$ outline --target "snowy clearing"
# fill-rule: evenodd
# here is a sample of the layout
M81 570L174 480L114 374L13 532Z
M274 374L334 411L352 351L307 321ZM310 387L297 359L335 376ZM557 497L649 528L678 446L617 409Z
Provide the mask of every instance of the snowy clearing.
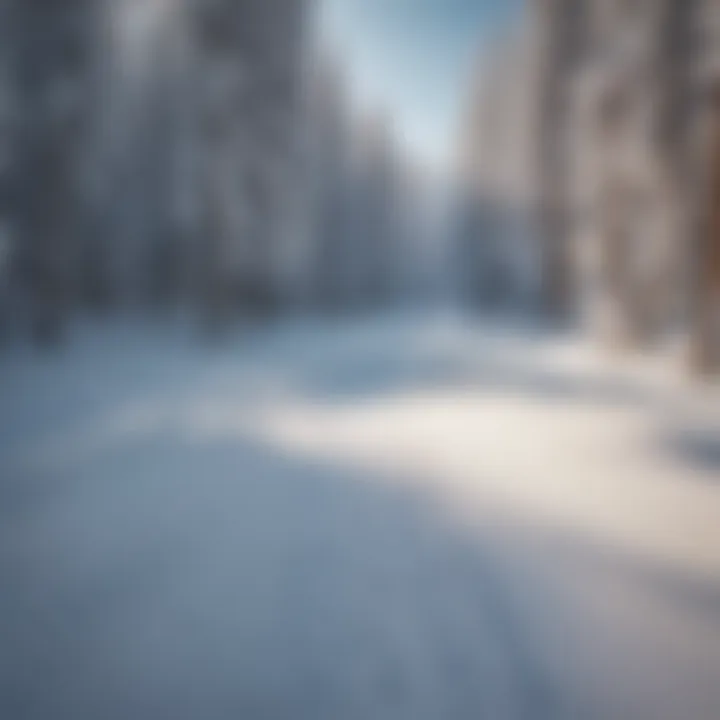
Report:
M411 718L714 720L720 715L720 394L717 388L690 386L662 360L618 363L580 342L440 314L358 319L351 322L296 321L243 333L215 348L201 347L185 332L134 325L87 329L54 359L16 350L0 359L0 681L1 718Z

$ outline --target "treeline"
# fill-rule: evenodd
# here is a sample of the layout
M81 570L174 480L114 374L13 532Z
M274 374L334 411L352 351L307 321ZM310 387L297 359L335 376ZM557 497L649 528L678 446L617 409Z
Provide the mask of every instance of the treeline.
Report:
M289 311L298 307L357 308L399 299L413 283L407 260L418 194L389 121L355 113L338 64L323 57L313 32L313 3L301 0L0 0L0 321L5 336L30 336L43 345L59 341L70 319L85 313L189 310L207 331L221 331L239 317Z
M720 8L715 0L662 0L641 3L600 0L529 0L523 19L497 50L486 55L480 65L462 139L458 194L459 236L463 251L467 295L480 306L524 301L552 318L584 322L615 347L642 348L679 334L688 338L690 360L697 370L720 368L720 227L717 216L720 200Z
M310 282L318 306L341 310L350 310L418 299L431 293L436 271L434 247L443 241L443 229L433 222L432 200L439 194L428 180L425 170L418 166L397 135L389 115L358 109L342 63L328 52L314 55L309 75L311 79L308 96L310 111L308 116L309 140L311 239L312 244Z

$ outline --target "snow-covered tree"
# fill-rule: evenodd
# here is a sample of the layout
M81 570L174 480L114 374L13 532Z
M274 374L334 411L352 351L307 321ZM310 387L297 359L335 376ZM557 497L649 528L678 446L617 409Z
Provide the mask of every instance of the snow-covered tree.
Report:
M63 320L73 299L75 266L78 253L78 239L85 230L86 208L83 181L85 147L93 117L92 108L98 3L91 0L58 0L54 2L28 2L13 0L8 31L12 36L11 78L14 108L13 145L14 224L17 245L16 254L22 284L30 305L32 333L40 343L56 342L62 333Z
M360 304L382 304L388 301L396 288L399 279L397 250L399 239L399 196L396 140L385 116L378 114L359 118L355 128L354 157L352 227L354 247L356 290Z
M536 97L537 87L534 27L527 22L507 34L501 48L494 48L482 57L473 75L470 95L461 130L458 151L455 212L455 231L460 281L465 299L481 306L538 302L539 266L538 238L531 221L538 191L535 182L535 157L538 143Z
M349 242L350 232L350 155L351 107L348 87L338 59L319 52L310 67L307 102L307 172L310 189L312 247L309 273L312 296L322 308L335 309L346 304L352 258Z
M11 322L13 237L10 214L11 206L12 118L14 111L14 104L12 99L10 42L12 38L10 20L10 0L0 0L0 342L9 331L9 326Z
M278 302L283 274L279 267L286 260L287 244L292 242L292 186L294 164L299 161L300 89L306 5L302 0L261 0L226 1L194 0L194 44L202 86L198 102L201 205L205 306L212 323L223 320L236 305L263 311Z

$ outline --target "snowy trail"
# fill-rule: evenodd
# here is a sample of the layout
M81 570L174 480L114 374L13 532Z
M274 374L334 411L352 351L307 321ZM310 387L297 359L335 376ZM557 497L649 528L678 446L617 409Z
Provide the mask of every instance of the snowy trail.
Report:
M439 316L366 319L340 325L306 321L254 332L214 349L197 347L184 335L133 326L86 333L57 359L33 358L18 351L0 360L0 718L280 718L413 718L715 720L720 714L720 400L717 390L688 388L660 362L618 366L596 356L580 343Z

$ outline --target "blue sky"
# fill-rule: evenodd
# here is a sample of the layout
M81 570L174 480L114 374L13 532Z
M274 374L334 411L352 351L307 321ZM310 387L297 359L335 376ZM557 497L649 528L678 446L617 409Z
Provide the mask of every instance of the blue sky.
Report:
M522 0L323 0L322 17L323 33L330 45L343 55L355 94L361 106L385 108L395 119L397 127L411 148L422 159L435 165L445 163L450 149L450 141L458 123L458 113L467 93L470 68L487 44L500 35L520 8Z

